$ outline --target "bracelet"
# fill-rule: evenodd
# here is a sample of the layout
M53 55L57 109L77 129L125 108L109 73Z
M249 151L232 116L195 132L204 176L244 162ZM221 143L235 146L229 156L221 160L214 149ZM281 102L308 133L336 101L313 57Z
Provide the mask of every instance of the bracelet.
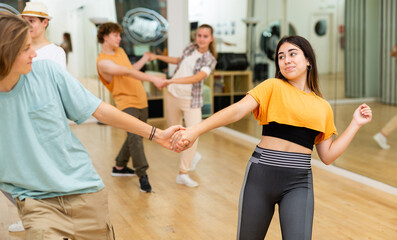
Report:
M149 136L149 140L151 141L153 137L153 132L155 127L153 125L151 131L151 132Z
M153 126L149 137L149 140L152 141L154 137L156 131L156 127Z

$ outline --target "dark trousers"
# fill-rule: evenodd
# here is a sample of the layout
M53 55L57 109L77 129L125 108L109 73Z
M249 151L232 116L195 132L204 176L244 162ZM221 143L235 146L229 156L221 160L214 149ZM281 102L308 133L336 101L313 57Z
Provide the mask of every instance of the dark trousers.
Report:
M312 233L313 214L314 208L313 185L311 169L303 169L272 166L256 162L254 155L248 164L244 181L240 197L238 231L237 240L263 240L265 237L272 218L273 217L275 205L278 204L279 208L279 216L283 240L310 240Z
M127 132L127 136L125 141L116 158L116 165L120 167L125 167L128 163L130 156L132 159L132 163L137 175L141 176L146 174L146 171L149 167L144 151L143 143L143 139L141 136ZM141 109L133 108L127 108L122 111L142 121L146 122L148 118L148 108Z

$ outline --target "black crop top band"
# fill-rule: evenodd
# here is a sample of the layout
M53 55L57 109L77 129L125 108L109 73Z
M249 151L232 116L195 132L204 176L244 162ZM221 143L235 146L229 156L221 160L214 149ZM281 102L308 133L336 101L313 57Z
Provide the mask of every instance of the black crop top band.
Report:
M270 122L269 124L263 125L262 136L268 136L275 137L289 141L297 144L307 148L313 150L314 141L316 137L320 132L318 131L303 127L299 127L276 123L278 122Z

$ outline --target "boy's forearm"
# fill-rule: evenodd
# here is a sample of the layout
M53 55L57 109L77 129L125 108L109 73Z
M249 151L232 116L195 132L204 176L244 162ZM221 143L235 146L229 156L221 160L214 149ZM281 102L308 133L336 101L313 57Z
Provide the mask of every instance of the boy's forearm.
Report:
M152 127L148 124L128 114L123 112L112 106L106 103L102 102L93 115L96 119L105 124L139 135L145 138L149 138Z
M133 68L139 71L146 63L148 60L149 59L147 55L145 55L141 57L138 61L133 64Z
M150 75L147 74L142 72L135 69L129 69L129 70L127 75L132 78L143 81L147 81L152 82L154 81L154 76Z

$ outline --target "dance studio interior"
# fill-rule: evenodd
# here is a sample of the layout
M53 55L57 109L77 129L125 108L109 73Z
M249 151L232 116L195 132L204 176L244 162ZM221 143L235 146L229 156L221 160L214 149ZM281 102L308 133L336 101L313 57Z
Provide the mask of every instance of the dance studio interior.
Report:
M96 60L102 46L97 42L97 29L103 22L118 22L123 28L120 45L133 63L147 52L177 57L194 38L198 25L207 24L212 25L216 51L218 55L215 70L204 80L202 116L203 120L245 97L248 91L276 74L275 60L277 43L283 36L296 35L304 37L311 43L316 55L320 90L332 108L337 134L342 134L351 121L354 110L362 103L369 105L373 114L372 121L360 129L344 153L330 165L322 163L314 147L311 161L313 174L314 196L314 214L312 239L323 240L369 239L374 240L397 240L397 134L386 134L383 129L397 114L397 57L391 53L397 46L397 0L153 0L39 0L46 5L52 18L45 33L50 42L61 45L64 32L70 33L73 50L68 53L67 69L86 89L106 103L115 104L111 95L98 78ZM70 121L70 127L89 153L95 168L108 190L109 211L116 238L123 240L137 239L224 240L235 239L237 234L239 198L247 164L252 153L262 136L262 128L251 113L237 122L210 131L200 136L197 149L202 158L193 171L189 172L190 177L199 183L198 187L191 188L175 183L175 177L178 173L180 155L144 138L143 143L149 167L148 171L152 193L140 192L137 176L115 177L111 175L116 156L126 137L125 131L100 123L93 116L80 125ZM167 128L165 105L166 88L160 90L148 82L142 82L148 98L148 124L161 129ZM19 220L18 211L4 196L0 196L0 240L25 240L25 232L9 232L7 227ZM145 64L141 71L168 79L172 78L177 66L154 60ZM29 0L1 0L0 10L20 14ZM265 239L270 240L282 239L277 206ZM379 135L388 140L379 144ZM7 141L7 136L2 136L2 141ZM134 168L129 160L128 167Z

